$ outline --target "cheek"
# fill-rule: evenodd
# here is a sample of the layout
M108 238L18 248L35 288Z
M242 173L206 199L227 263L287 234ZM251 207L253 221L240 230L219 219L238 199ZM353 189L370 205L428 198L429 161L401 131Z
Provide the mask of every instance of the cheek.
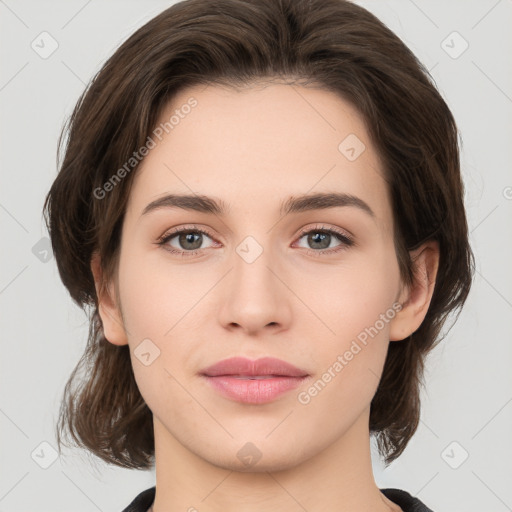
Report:
M327 292L312 305L322 312L322 319L334 332L322 337L322 341L312 348L317 361L315 378L298 398L298 402L303 405L311 418L316 418L327 432L346 428L369 405L376 392L381 377L389 343L389 334L390 323L397 313L393 307L398 285L398 268L394 266L393 261L379 262L373 260L372 265L366 264L354 265L349 272L345 269L332 273L329 281L324 281Z
M127 247L120 261L119 274L123 315L129 343L135 379L142 395L150 407L155 402L160 400L162 390L176 382L170 377L175 375L181 382L181 375L194 365L190 361L191 354L197 349L196 345L201 339L201 332L195 332L197 321L197 312L201 310L201 303L197 304L215 281L208 280L207 276L197 275L193 280L190 275L196 271L185 265L173 265L163 257L152 258L133 247ZM145 362L152 361L147 366L139 356L144 353L149 353ZM180 396L180 387L176 386L175 392Z
M385 336L389 327L387 321L383 327L379 320L383 314L393 315L394 311L392 307L399 290L399 271L397 261L392 254L377 258L369 254L362 253L336 266L327 266L308 273L297 283L301 283L299 294L306 298L305 302L318 316L329 330L324 328L327 337L343 345L349 339L355 338L361 332L378 322L379 331L383 329Z
M314 409L321 410L332 407L334 418L340 417L350 411L360 411L369 404L377 389L384 365L389 344L389 335L390 323L397 313L393 307L399 288L399 269L394 253L382 251L382 257L378 258L370 254L363 254L351 260L351 264L331 268L328 275L323 276L316 274L316 284L320 276L324 294L308 294L316 299L311 308L320 312L321 319L333 332L328 331L320 326L327 334L314 349L318 363L315 384L303 395L304 402L311 400Z
M173 417L178 409L182 410L190 406L190 397L177 382L183 382L182 374L186 369L193 346L194 338L186 328L192 318L187 316L198 299L198 291L194 292L195 285L185 278L180 270L173 269L172 276L169 270L152 265L148 258L137 258L137 252L132 252L130 257L120 263L119 275L122 291L121 295L123 314L127 331L134 377L141 395L153 413L162 418ZM173 396L173 400L169 400L168 396Z
M153 257L140 253L134 250L120 262L119 276L122 290L122 303L126 326L129 332L129 337L133 341L147 337L163 340L172 335L172 331L182 318L189 314L194 306L211 286L207 280L198 275L194 269L189 266L170 263L163 256Z

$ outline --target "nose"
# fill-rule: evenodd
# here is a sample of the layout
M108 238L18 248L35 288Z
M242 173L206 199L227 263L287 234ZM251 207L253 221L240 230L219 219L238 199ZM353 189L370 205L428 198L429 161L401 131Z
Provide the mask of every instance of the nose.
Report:
M272 256L271 251L263 250L259 256L253 261L245 257L243 252L233 254L233 267L224 280L223 299L219 314L222 325L229 330L240 330L249 335L256 335L260 332L271 331L275 333L289 328L291 317L291 306L290 301L293 295L286 284L286 271L277 263L276 258Z

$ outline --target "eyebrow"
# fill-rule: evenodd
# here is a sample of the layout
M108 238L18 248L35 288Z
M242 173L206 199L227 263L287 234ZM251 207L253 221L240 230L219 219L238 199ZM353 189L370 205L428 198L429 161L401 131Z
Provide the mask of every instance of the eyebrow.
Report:
M375 216L374 212L366 202L354 195L343 193L317 193L307 195L293 196L281 204L280 213L282 216L311 210L324 209L339 207L354 207L359 209L374 218ZM228 206L224 201L203 195L196 195L168 194L149 203L144 209L141 216L145 215L155 210L165 208L177 208L222 216L226 214L229 210Z

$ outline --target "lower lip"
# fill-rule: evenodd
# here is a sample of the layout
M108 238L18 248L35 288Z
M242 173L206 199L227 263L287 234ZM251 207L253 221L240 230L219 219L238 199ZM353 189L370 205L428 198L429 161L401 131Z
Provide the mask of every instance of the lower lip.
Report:
M274 377L266 379L242 379L231 376L223 375L225 376L205 376L208 382L219 392L226 397L238 402L252 404L261 404L270 402L286 392L298 387L307 377Z

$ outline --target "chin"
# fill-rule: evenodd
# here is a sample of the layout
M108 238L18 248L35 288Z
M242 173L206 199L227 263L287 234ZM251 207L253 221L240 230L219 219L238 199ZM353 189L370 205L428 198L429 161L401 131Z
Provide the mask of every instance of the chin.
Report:
M294 446L285 447L281 444L278 449L270 444L265 448L259 449L257 445L249 442L239 443L233 448L226 448L226 452L221 454L217 453L210 456L203 456L203 458L213 465L220 468L241 473L261 473L283 471L294 468L302 462L300 454Z

